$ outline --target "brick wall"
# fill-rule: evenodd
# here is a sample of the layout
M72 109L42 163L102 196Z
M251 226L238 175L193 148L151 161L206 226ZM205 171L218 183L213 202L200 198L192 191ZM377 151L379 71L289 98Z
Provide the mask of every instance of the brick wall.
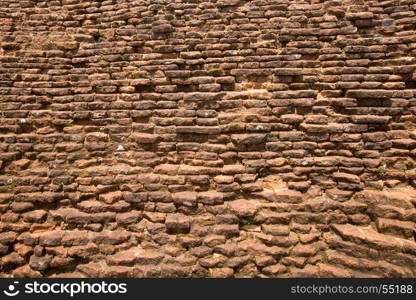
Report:
M363 276L416 277L415 209L416 101L416 0L395 1L189 0L127 0L87 1L3 0L0 6L0 276L24 277L72 276L93 277L356 277Z

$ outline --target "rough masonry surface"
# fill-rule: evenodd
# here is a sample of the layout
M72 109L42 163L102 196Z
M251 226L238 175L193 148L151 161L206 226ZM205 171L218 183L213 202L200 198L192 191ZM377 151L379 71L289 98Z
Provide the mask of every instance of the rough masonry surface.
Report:
M416 130L416 0L371 1L355 0L306 1L290 0L137 0L59 0L2 0L0 8L0 277L391 277L416 277L415 209L416 199Z

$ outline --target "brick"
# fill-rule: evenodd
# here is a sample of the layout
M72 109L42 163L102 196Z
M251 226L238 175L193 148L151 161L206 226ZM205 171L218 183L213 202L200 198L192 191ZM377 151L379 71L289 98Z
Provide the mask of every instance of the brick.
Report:
M131 137L133 141L134 141L139 144L152 144L158 142L159 138L159 136L154 134L140 133L133 133Z
M99 200L105 202L103 203L111 204L115 203L115 202L120 200L123 199L123 193L120 191L114 191L116 192L111 192L106 194L102 194L99 196Z
M155 33L169 33L173 31L173 27L169 24L161 24L153 27L152 30Z
M13 244L16 239L18 235L17 233L13 232L9 231L11 232L4 232L0 233L0 243L3 244Z
M245 200L241 199L242 200L236 200L229 202L227 202L227 205L231 211L233 213L240 217L249 217L255 215L255 214L257 210L257 204L252 201Z
M179 215L169 215L166 219L165 224L168 231L168 232L173 233L188 233L190 229L190 224L191 224L188 217Z
M176 133L199 134L211 134L211 135L215 134L219 134L221 131L219 127L215 126L180 126L176 127Z
M246 145L257 144L261 143L265 141L266 135L264 134L235 134L231 136L232 141L238 145Z
M188 206L195 206L197 203L197 193L193 192L180 192L172 195L173 201L177 204Z
M381 233L394 235L399 237L406 238L410 238L414 235L413 234L415 228L415 225L411 222L402 221L390 219L382 218L378 218L376 223L378 229Z
M198 193L197 198L198 202L208 205L212 205L219 204L223 203L223 193L221 193L213 191L209 191L205 192L202 192Z
M367 5L318 1L259 1L247 4L240 0L196 1L105 1L102 5L76 0L53 1L54 13L29 1L3 1L8 17L1 21L0 75L0 267L3 277L310 277L414 277L416 248L414 240L416 184L415 84L416 74L414 5L405 1L398 6L390 1ZM34 11L30 21L25 23L19 10ZM76 18L61 18L60 10L69 15L84 14ZM64 27L66 34L55 34Z
M360 124L365 123L383 124L388 123L391 118L390 116L382 116L360 115L355 115L357 116L352 116L352 122Z
M346 96L346 97L351 98L388 98L392 96L392 91L386 90L377 90L371 89L373 90L351 90L347 91Z

